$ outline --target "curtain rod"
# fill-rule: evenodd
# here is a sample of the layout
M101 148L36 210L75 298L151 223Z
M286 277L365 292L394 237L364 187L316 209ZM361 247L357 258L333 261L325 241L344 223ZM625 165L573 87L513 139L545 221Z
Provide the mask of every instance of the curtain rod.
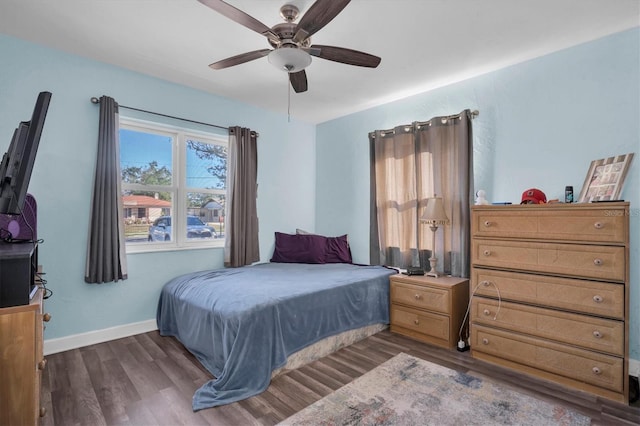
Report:
M435 117L429 120L421 122L419 121L415 123L418 127L431 124L430 122L434 119L439 119L437 118L444 120L441 122L445 123L445 120L449 120L459 118L461 117L461 113L457 113L459 114L455 114L447 116L439 117ZM474 111L470 111L471 119L475 119L479 114L479 110L472 110Z
M461 113L457 114L446 116L438 117L434 117L427 121L421 121L423 122L418 121L413 123L409 125L404 125L407 131L415 125L419 128L425 125L430 125L430 122L434 119L444 119L448 120L458 118L461 116ZM471 119L475 119L479 114L479 110L470 111ZM383 135L386 134L391 134L395 133L395 129L389 129L387 130L382 130ZM375 137L375 131L368 134L372 137ZM399 127L401 126L396 126Z
M120 108L122 108L151 114L168 118L175 119L183 121L217 128L227 130L230 128L222 126L204 122L197 121L189 119L178 117L146 110L127 106L118 104ZM91 102L95 104L100 104L100 99L96 97L91 97Z

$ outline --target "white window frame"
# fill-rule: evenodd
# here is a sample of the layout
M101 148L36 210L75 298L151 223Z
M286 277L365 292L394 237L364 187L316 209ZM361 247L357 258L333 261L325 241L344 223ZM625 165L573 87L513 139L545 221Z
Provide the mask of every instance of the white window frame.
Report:
M208 193L212 195L226 195L226 181L224 189L214 189L186 187L186 145L188 140L192 140L224 146L228 149L228 136L138 119L120 117L119 128L148 133L154 133L172 136L172 182L170 186L133 184L121 182L123 190L129 189L134 190L166 192L170 192L172 199L172 231L171 242L152 242L126 243L126 253L138 253L217 248L223 248L225 244L226 232L224 238L208 240L187 240L187 192Z

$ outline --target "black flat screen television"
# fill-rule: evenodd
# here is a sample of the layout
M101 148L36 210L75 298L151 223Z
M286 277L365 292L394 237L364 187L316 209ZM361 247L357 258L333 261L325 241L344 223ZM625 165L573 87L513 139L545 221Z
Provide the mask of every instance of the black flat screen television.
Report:
M25 199L39 143L52 94L48 92L42 92L38 95L32 116L30 121L21 122L15 130L9 147L0 164L0 214L6 214L17 215L22 213Z

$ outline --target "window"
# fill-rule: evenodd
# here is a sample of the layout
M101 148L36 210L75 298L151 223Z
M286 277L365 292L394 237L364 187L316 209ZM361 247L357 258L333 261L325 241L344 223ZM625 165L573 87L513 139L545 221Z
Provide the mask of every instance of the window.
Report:
M224 216L227 164L227 136L121 118L119 131L122 187L125 227L125 239L128 252L205 247L222 247L224 243Z

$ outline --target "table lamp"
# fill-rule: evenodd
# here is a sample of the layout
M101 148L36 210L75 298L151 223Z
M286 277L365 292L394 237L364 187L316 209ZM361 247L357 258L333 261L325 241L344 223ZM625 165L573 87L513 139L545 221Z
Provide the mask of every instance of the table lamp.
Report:
M448 224L449 220L445 212L442 197L433 197L427 199L427 205L422 215L419 219L421 223L429 224L432 232L431 256L429 260L431 270L425 275L435 277L439 277L437 270L436 272L437 260L435 253L435 234L439 225Z

